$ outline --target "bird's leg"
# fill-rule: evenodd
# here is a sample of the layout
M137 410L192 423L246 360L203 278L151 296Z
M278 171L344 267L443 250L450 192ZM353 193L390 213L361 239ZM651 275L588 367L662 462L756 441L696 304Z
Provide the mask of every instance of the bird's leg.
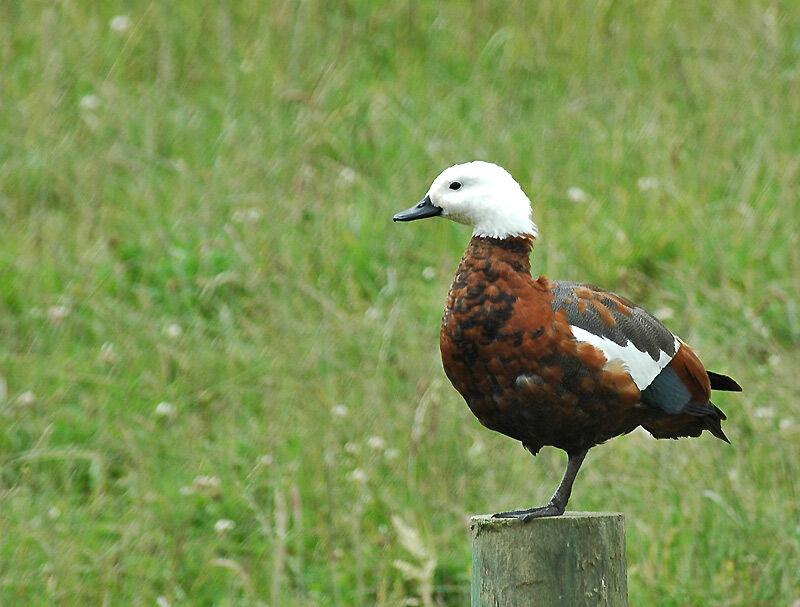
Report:
M525 521L535 518L558 516L563 514L569 499L574 481L582 463L589 449L568 455L567 466L563 477L557 489L546 506L527 509L502 512L493 515L493 518L518 518Z

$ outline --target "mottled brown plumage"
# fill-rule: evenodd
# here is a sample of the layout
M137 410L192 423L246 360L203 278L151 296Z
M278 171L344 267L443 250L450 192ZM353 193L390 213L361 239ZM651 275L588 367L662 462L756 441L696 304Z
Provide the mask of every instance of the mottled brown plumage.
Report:
M557 283L544 277L532 279L529 258L533 240L529 237L502 239L473 237L462 259L448 296L440 333L440 346L445 373L483 425L521 441L535 455L542 446L555 446L569 453L584 450L643 425L658 437L698 436L715 413L726 419L710 402L709 379L697 356L683 343L671 363L701 406L708 407L708 416L666 413L660 409L641 406L641 392L620 361L607 361L600 350L585 342L575 341L565 310L553 308ZM601 296L618 301L623 314L638 307L632 302L588 285L579 285L573 290L580 310L599 306L609 325L614 321L607 307L596 300Z
M544 276L535 281L530 274L529 254L532 244L531 238L495 239L474 237L461 262L447 300L440 335L441 354L446 374L483 425L519 440L534 454L544 445L555 446L570 453L582 450L635 428L641 421L640 391L620 364L607 364L600 351L590 345L573 340L566 314L555 312L552 307L554 284Z

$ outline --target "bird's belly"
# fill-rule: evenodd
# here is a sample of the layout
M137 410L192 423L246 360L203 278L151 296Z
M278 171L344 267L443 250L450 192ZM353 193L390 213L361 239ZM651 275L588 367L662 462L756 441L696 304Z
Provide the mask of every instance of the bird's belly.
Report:
M493 340L465 340L463 331L448 332L443 326L442 339L442 358L445 371L454 386L462 395L473 413L484 426L519 440L534 453L543 445L555 446L566 450L591 446L635 428L639 394L625 370L583 362L573 342L560 341L545 332L537 337L539 341L534 348L524 336L504 336L501 331Z

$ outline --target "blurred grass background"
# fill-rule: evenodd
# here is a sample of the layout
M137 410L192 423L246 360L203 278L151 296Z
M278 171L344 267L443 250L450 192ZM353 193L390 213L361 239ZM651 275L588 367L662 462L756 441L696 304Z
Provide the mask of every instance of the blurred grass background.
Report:
M733 447L712 439L657 442L637 432L591 452L569 507L626 512L631 605L794 605L800 597L800 423L797 418L800 269L800 12L795 2L480 2L252 1L211 3L64 0L0 3L0 498L0 605L467 605L469 589L468 515L544 503L561 477L564 455L549 449L533 460L515 442L482 429L442 374L437 343L441 306L470 230L441 220L392 226L391 214L418 201L441 168L478 157L507 166L531 197L541 235L533 256L534 272L604 285L651 308L698 351L709 368L731 374L746 387L743 395L718 395Z

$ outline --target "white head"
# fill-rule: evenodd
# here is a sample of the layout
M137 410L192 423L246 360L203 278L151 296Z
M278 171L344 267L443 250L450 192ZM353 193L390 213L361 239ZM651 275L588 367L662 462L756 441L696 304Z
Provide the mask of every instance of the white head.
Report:
M528 235L536 237L538 233L537 227L531 218L531 206L528 198L511 175L500 166L481 160L448 167L434 180L425 198L416 206L394 216L395 221L407 221L437 215L474 227L473 235L496 238Z

